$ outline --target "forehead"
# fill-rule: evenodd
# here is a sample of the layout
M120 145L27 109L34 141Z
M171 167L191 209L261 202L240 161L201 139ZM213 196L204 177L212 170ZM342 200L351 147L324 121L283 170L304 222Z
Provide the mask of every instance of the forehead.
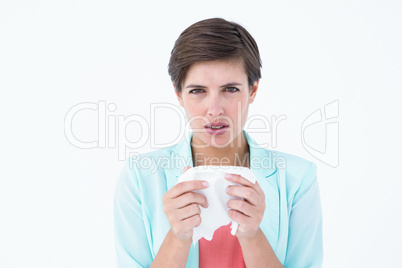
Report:
M186 77L184 81L184 87L190 83L207 84L212 86L216 84L219 85L224 84L229 82L233 82L244 83L247 79L247 74L246 74L243 61L238 61L233 60L229 61L212 61L198 62L192 65L187 72Z

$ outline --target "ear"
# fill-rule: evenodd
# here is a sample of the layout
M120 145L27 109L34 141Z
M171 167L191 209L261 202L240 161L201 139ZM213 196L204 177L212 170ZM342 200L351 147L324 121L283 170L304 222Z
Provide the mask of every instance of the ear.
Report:
M249 101L250 104L254 102L254 98L255 99L259 84L259 80L257 81L255 81L250 92L250 96Z
M177 92L175 84L173 83L174 90L177 98L180 104L180 106L184 107L183 101L181 97L181 93L179 93Z

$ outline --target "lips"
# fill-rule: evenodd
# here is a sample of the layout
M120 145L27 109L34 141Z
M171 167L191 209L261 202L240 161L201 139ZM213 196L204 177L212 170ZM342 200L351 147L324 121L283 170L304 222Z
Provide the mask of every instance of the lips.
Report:
M216 123L212 123L205 125L205 128L216 129L221 129L229 126L227 125L229 124L227 124L220 122L214 122Z
M221 122L216 122L214 123L213 123L205 125L205 129L208 134L213 135L221 135L225 134L228 128L228 124Z

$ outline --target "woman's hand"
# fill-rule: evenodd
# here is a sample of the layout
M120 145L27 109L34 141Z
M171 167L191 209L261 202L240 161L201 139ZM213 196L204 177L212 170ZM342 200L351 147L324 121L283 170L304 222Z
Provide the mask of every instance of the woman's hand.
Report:
M237 222L239 226L235 235L239 238L251 239L256 235L263 217L266 206L265 205L265 194L257 182L254 184L243 177L235 174L226 174L225 179L243 185L241 186L234 185L227 188L227 194L243 198L245 200L232 199L228 201L227 206L230 209L228 214L230 218Z
M200 210L199 205L203 206L204 208L208 207L207 199L203 194L191 192L193 191L207 188L208 184L204 185L205 181L195 180L197 181L187 181L179 183L174 186L168 191L167 191L163 197L163 210L167 217L174 235L181 240L192 240L193 228L201 224ZM191 167L186 167L183 172L184 172Z

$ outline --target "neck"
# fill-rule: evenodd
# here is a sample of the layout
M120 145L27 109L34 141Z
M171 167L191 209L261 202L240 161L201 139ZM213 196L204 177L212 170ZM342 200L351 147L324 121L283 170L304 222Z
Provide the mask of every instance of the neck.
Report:
M199 144L196 139L193 138L191 143L192 155L194 167L199 166L207 165L220 166L240 166L249 167L250 157L249 147L242 132L238 137L233 140L231 144L225 147L221 148L214 147L210 146L203 148L198 148L201 146L194 146Z

